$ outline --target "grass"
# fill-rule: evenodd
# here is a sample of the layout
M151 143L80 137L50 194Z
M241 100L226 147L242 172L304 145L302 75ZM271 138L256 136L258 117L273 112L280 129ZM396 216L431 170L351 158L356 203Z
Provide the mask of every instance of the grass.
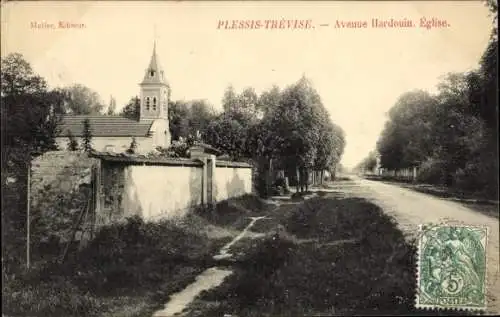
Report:
M134 316L134 312L140 315L146 311L152 311L172 293L181 289L192 281L209 264L207 260L219 244L204 238L202 234L196 235L181 229L167 221L156 224L142 222L139 218L131 218L126 224L110 226L101 231L89 246L62 264L54 263L38 270L34 270L8 283L8 289L3 291L4 312L11 315L48 316L99 316L106 311L125 316ZM140 312L133 309L139 301L143 304Z
M212 208L201 208L196 210L195 214L207 221L211 224L235 230L243 230L249 223L249 217L256 217L264 215L269 210L270 206L254 195L247 194L237 198L220 202Z
M377 315L436 314L436 312L419 312L414 308L416 277L416 250L413 243L408 243L396 226L395 222L372 203L356 198L336 199L327 196L314 198L299 204L283 206L275 210L282 216L273 233L260 240L254 240L243 248L243 254L234 265L234 273L220 287L204 293L194 302L187 316L220 316L227 314L238 316L299 316L319 314L348 315Z
M145 223L138 217L128 219L127 223L109 226L100 231L92 242L82 250L68 258L64 264L53 263L27 272L18 271L14 274L4 274L4 282L2 295L3 313L9 316L122 316L126 317L149 316L167 302L170 295L181 290L194 281L196 276L209 267L215 265L212 256L236 235L219 226L238 227L249 222L248 218L241 220L243 214L258 214L261 206L261 201L249 195L220 203L215 206L216 213L201 209L183 219L163 221L158 223ZM220 214L215 219L211 219L214 214ZM218 230L225 234L213 234Z

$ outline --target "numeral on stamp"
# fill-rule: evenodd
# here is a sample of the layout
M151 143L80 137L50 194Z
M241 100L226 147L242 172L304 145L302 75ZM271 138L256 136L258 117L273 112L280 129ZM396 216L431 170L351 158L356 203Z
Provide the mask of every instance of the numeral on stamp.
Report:
M486 299L485 292L487 227L461 226L428 226L420 226L417 291L416 308L445 309L462 309L481 310L486 309Z

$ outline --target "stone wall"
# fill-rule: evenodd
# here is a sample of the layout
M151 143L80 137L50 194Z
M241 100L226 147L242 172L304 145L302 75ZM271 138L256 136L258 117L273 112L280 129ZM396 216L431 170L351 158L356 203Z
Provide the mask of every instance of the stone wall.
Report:
M252 167L246 163L224 162L218 162L212 155L209 159L203 158L181 159L126 157L103 154L101 166L99 202L100 208L97 221L98 225L116 222L137 214L146 220L153 220L164 218L181 217L194 207L223 200L252 192Z
M216 161L214 155L208 159L173 159L169 158L155 159L147 157L105 154L89 157L86 153L63 151L47 153L33 161L32 166L30 205L33 240L57 240L59 245L70 240L80 214L85 215L81 227L76 234L75 240L87 241L100 227L122 221L128 217L138 215L147 221L183 216L192 208L200 205L223 200L252 192L252 169L250 165L242 163ZM90 207L84 210L87 203Z
M203 167L201 162L193 161L182 162L184 165L173 163L166 165L148 165L126 164L119 162L107 162L102 163L101 184L101 210L98 223L112 223L133 215L139 215L145 220L151 220L183 216L189 209L202 203L203 177Z
M98 167L100 161L89 157L84 153L61 151L48 152L32 161L31 170L30 193L30 220L34 243L39 242L43 243L48 239L54 239L64 242L70 240L72 231L85 204L89 202L92 197L92 174L93 168ZM91 213L83 219L82 228L90 229L91 223Z
M215 201L221 201L233 197L244 195L252 192L252 167L246 164L240 164L232 162L217 162L214 174L214 197Z

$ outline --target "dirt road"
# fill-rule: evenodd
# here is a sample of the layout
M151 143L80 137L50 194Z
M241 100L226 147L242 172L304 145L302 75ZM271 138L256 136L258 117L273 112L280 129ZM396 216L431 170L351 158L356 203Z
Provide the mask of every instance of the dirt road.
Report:
M353 182L341 182L333 186L334 190L347 194L365 198L375 203L384 209L384 211L396 218L400 227L409 238L415 237L419 224L449 222L473 225L483 225L489 228L489 236L487 248L487 262L488 312L500 314L500 277L499 254L499 220L474 211L459 203L450 201L385 183L357 178L353 178Z

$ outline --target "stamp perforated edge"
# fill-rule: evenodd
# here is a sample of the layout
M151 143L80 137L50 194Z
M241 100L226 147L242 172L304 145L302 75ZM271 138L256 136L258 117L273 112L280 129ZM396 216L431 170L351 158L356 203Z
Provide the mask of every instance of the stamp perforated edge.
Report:
M416 259L417 263L415 302L414 304L416 309L427 311L464 311L485 312L487 309L488 298L487 293L488 277L487 254L489 235L490 232L488 227L484 225L470 224L453 220L448 220L437 223L431 223L421 224L418 226ZM485 299L483 307L472 306L459 306L455 307L449 306L445 307L437 305L431 305L419 304L420 285L419 280L420 282L421 266L420 268L422 237L424 227L453 227L451 226L458 227L479 228L484 229L486 233L485 240L485 264L484 289L484 293Z

